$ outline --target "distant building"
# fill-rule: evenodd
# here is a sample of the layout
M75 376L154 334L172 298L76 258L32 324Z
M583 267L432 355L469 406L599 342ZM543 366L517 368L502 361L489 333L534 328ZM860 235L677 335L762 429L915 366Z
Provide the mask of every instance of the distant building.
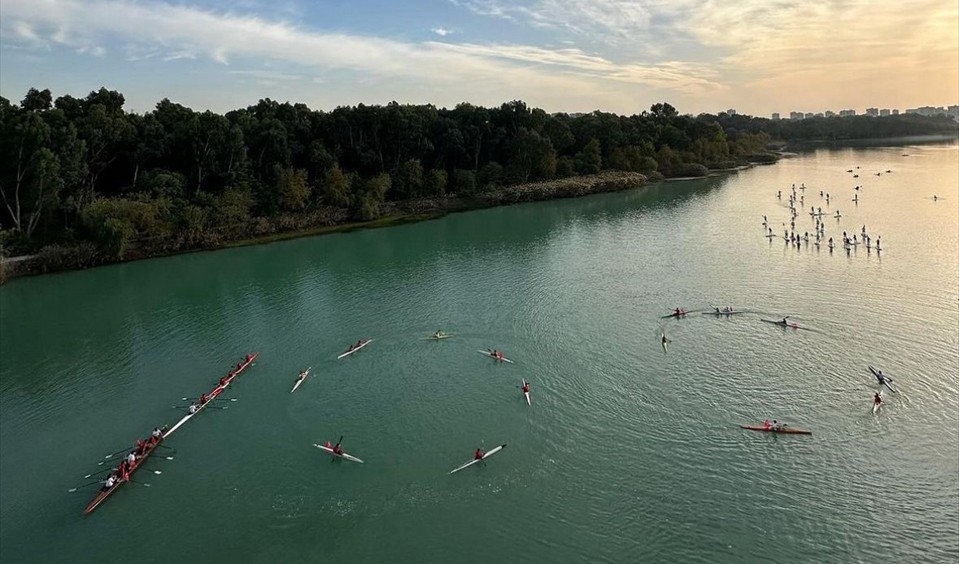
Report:
M825 113L825 117L829 118L832 117L836 117L837 115L835 112L831 111L826 111Z
M815 117L820 118L826 117L824 115L824 113L820 112L815 114Z
M898 109L893 109L892 111L892 115L899 115L899 113L900 113Z
M815 114L811 112L807 112L804 116L805 119L809 119L815 117Z
M866 115L869 116L873 117L877 117L879 116L879 112L878 108L867 108L866 111Z
M730 116L735 116L737 113L735 109L727 109L725 113Z
M885 117L890 115L890 110L888 109L881 109L879 112L880 117Z
M840 110L839 115L841 117L849 117L854 116L856 115L856 111L852 109L850 109Z
M906 112L908 114L917 114L925 116L932 116L946 114L947 112L946 108L940 107L924 106L919 108L907 109Z
M771 115L771 119L774 120L780 120L781 118L779 113L772 113Z
M790 112L790 119L793 120L801 120L805 117L804 116L803 112Z
M953 120L959 122L959 105L950 105L947 109L947 113L951 116Z

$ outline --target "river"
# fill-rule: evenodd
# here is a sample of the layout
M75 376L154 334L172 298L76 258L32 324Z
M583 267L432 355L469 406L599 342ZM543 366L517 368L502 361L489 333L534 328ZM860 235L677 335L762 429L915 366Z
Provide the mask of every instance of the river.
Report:
M943 562L959 556L959 145L820 150L722 177L656 184L644 189L456 214L426 222L13 280L0 290L0 562L170 562L313 562L334 558L352 562ZM221 398L187 424L125 485L89 517L80 514L97 487L66 493L106 455L182 416L183 398L207 391L247 352L262 354ZM827 218L826 237L867 230L881 236L884 250L829 250L764 238L763 214L778 234L789 217L783 198L792 184L808 186L796 230L811 232L810 204L844 216ZM875 416L870 407L877 386L866 365L880 367L900 388ZM769 418L814 431L811 436L760 434L737 427ZM672 307L702 309L729 305L749 312L723 319L695 313L680 319L661 319ZM310 445L344 436L343 447L366 463L335 462ZM483 463L448 476L478 448L508 447ZM344 360L335 360L348 344L370 336L374 343ZM499 364L476 353L485 348L500 348L515 364ZM804 329L785 329L759 321L788 315ZM291 395L296 372L310 365L315 374ZM517 386L525 379L532 384L532 406L527 406ZM439 328L454 335L440 342L425 339ZM659 343L662 330L672 342L665 354Z

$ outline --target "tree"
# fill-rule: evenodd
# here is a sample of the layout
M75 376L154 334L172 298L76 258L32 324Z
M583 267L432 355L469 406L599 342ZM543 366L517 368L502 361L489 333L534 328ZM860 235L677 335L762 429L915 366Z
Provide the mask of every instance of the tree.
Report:
M274 174L277 178L275 187L278 203L281 209L292 211L301 211L306 205L310 197L311 190L307 182L307 171L303 169L294 169L291 167L282 168L277 165Z
M334 163L333 167L328 170L325 174L321 185L323 198L326 204L333 207L348 207L350 204L350 196L352 179L340 169L338 165Z
M424 191L425 195L435 197L441 197L445 195L448 181L448 176L446 171L433 169L427 174L424 186Z
M594 174L600 172L602 165L602 160L599 142L595 138L590 140L582 150L575 155L575 163L576 171L580 174Z
M402 200L421 196L423 192L424 180L424 173L422 165L418 159L411 159L401 162L393 176L392 185L393 200Z

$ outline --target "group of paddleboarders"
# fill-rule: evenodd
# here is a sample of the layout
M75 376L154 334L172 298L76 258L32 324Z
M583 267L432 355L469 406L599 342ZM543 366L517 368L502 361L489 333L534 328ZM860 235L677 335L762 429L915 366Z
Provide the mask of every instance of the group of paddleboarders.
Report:
M149 438L145 440L141 439L136 439L134 449L122 458L118 466L112 470L105 480L101 490L107 491L114 487L118 481L128 481L131 473L142 459L149 454L163 438L166 429L165 425L163 428L155 427Z
M812 235L808 232L802 233L796 231L796 219L798 215L798 208L804 207L804 196L798 193L794 184L791 193L788 198L791 218L788 225L783 221L783 238L787 245L794 245L798 251L803 243L809 244L815 237L815 245L818 249L825 238L825 222L821 219L824 214L822 208L810 206L810 215L815 219L815 227ZM862 241L870 251L874 249L878 252L882 251L880 237L877 236L874 245L863 227L862 234ZM842 241L847 253L851 252L852 248L860 243L859 238L855 235L851 238L844 232ZM763 215L763 222L764 230L768 232L765 236L771 239L775 237L767 216ZM825 199L828 207L830 201L830 194L820 190L820 197ZM833 250L836 244L830 236L828 244L829 250ZM843 217L838 208L833 216L837 221ZM782 200L782 190L777 190L777 198ZM854 188L857 192L863 187L858 185ZM853 200L858 204L858 193Z

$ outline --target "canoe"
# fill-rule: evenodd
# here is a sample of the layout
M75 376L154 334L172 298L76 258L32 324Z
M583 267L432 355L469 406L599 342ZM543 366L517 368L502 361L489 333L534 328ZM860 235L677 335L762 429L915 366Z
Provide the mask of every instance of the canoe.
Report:
M309 367L302 375L302 377L298 378L290 392L291 393L295 392L297 389L305 380L309 375L309 373L312 367Z
M785 434L797 434L810 435L813 433L810 431L788 427L781 427L777 429L774 427L765 427L761 425L756 426L746 425L740 425L741 429L751 430L755 431Z
M495 454L500 451L508 445L504 444L492 449L484 454L483 458L479 459L474 459L456 468L449 472L449 474L452 474L471 466L476 463L484 460Z
M490 354L488 351L484 351L480 350L481 351L476 351L485 356L492 359L509 363L513 363L513 361L508 359L504 357L501 358Z
M898 390L891 384L893 380L889 376L882 375L883 379L881 383L886 386L889 390L898 394ZM880 372L873 367L868 365L868 368L877 379L877 381L879 380Z
M761 321L781 326L785 328L786 327L790 328L799 329L800 327L798 324L780 321L776 321L764 319L761 319Z
M322 450L334 457L340 458L358 463L363 463L363 460L351 455L345 453L339 454L334 452L332 448L327 446L314 443L313 446Z

